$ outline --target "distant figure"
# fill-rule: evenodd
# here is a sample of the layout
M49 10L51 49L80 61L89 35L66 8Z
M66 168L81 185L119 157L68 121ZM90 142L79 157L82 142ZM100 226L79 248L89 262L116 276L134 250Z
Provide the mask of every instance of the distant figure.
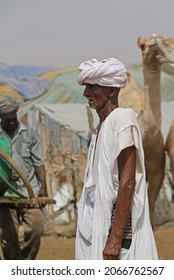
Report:
M125 87L127 83L127 71L123 63L114 58L110 58L100 62L95 59L82 63L79 68L80 72L77 80L79 84L85 86L84 95L88 100L89 107L95 109L99 117L99 124L95 132L92 136L89 148L84 185L81 196L78 209L78 217L76 241L76 259L116 260L121 259L133 260L144 259L158 259L156 247L150 221L144 161L144 157L141 136L137 121L135 112L131 109L118 108L118 96L121 88Z
M14 100L2 100L0 103L0 116L1 120L0 125L0 130L5 133L11 143L12 149L12 158L24 172L28 179L36 196L47 196L45 177L45 171L43 163L42 152L40 142L35 133L28 127L19 122L17 118L17 113L19 106ZM0 235L3 254L5 260L31 260L35 259L39 249L44 223L44 218L42 209L20 209L16 210L0 206ZM27 195L27 190L23 182L13 170L12 173L11 180L18 191L24 195ZM22 222L24 229L24 243L22 247L20 246L18 238L19 223Z

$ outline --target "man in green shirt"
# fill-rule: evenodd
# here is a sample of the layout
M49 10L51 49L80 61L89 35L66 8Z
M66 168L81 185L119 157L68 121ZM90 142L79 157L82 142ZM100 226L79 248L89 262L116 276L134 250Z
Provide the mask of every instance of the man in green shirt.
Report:
M36 197L47 196L46 182L45 177L46 179L42 153L42 148L38 136L29 127L18 121L17 114L19 106L17 102L8 99L0 101L0 116L1 120L0 125L0 129L8 138L11 144L12 150L12 157L25 174L29 181ZM0 215L1 245L4 257L4 259L26 259L30 260L35 259L39 249L42 232L43 232L44 220L42 209L22 209L16 210L1 206ZM21 178L13 170L11 180L20 193L27 196L27 190ZM20 245L18 239L19 222L22 222L24 227L24 243L22 247Z

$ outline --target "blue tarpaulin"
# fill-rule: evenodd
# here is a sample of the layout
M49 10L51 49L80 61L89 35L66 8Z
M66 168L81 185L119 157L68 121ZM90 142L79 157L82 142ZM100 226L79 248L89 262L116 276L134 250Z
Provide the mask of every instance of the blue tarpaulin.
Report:
M41 75L45 73L50 71L51 69L47 67L43 67L21 66L13 66L7 67L9 66L1 68L0 71L0 85L6 84L9 85L23 96L24 100L30 100L38 97L44 93L48 88L50 84L50 83L42 78Z

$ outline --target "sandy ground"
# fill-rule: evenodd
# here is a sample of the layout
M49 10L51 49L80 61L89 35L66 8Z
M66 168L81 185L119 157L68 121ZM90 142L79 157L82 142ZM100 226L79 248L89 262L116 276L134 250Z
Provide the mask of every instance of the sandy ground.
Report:
M75 237L63 237L57 234L53 234L55 235L51 235L43 236L40 249L37 258L39 260L73 260L74 258L74 251ZM163 260L174 260L174 223L170 223L163 226L156 227L154 231L154 234L156 242L159 258Z

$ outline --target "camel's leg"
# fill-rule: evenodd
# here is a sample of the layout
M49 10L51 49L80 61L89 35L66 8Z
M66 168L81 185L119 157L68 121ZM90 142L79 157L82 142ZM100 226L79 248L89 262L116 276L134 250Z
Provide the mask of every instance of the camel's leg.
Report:
M149 176L148 185L148 194L149 202L150 218L152 226L153 228L154 224L154 213L156 200L160 190L163 184L164 177L165 159L164 160L160 162L162 162L161 166L157 168L155 172Z

